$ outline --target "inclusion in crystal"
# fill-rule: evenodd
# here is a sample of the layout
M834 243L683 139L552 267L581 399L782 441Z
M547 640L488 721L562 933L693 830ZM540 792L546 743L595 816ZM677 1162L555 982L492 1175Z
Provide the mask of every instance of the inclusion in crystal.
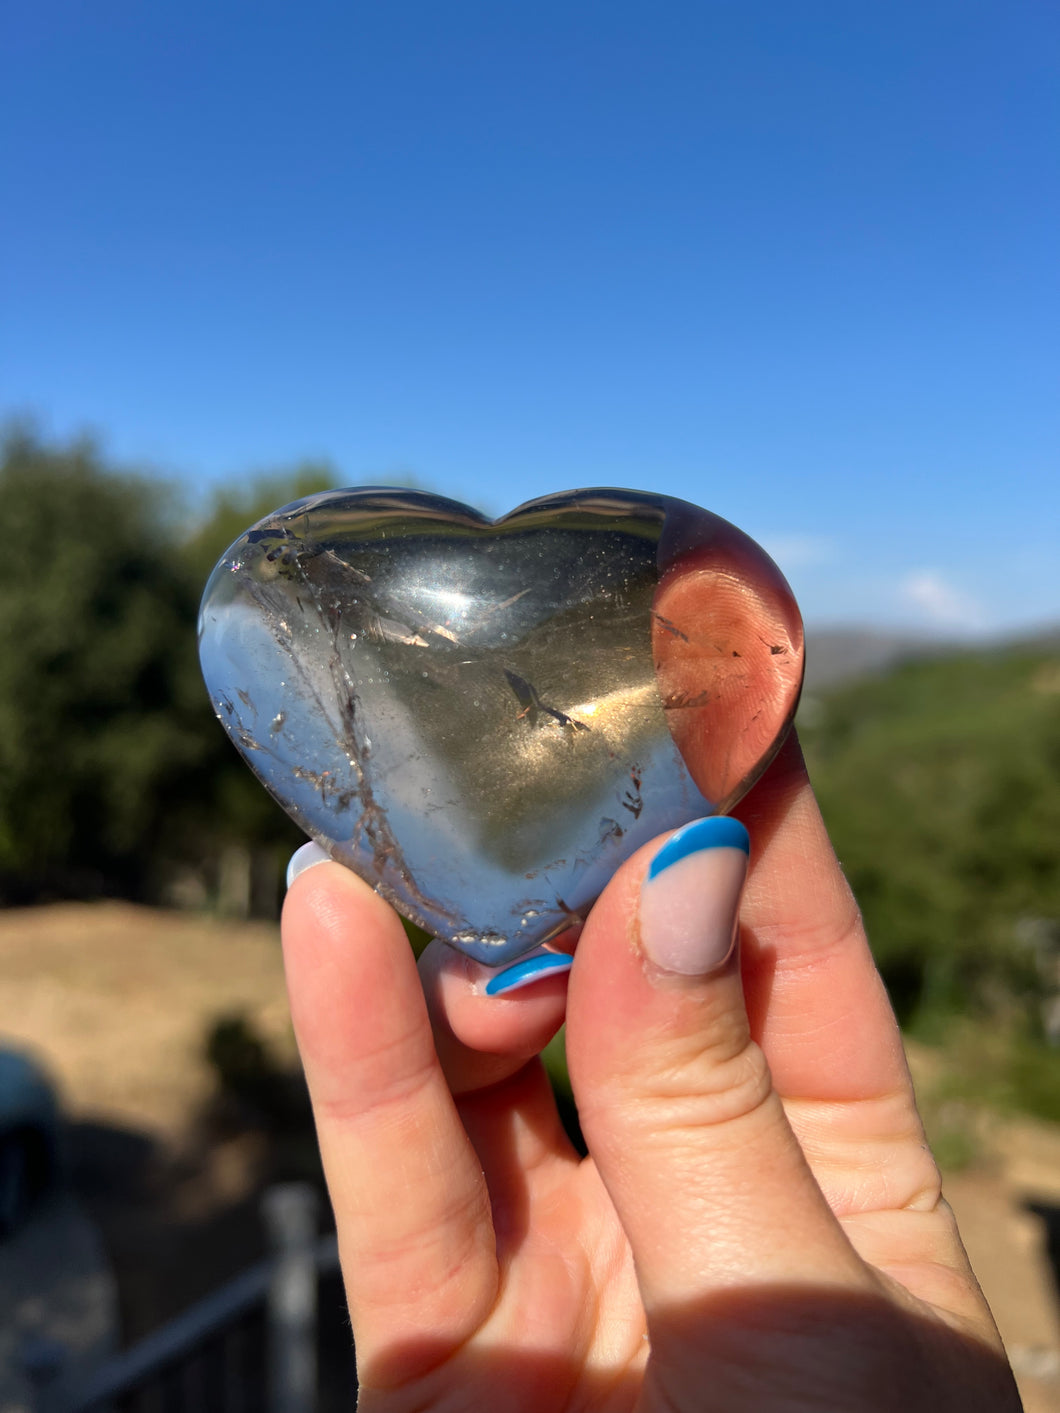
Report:
M493 523L463 505L417 491L370 488L329 492L284 507L241 536L220 561L207 585L200 616L201 667L218 717L256 775L306 832L419 925L491 966L504 964L580 922L618 865L655 836L703 815L728 809L764 770L791 723L801 683L803 632L790 590L766 554L726 521L679 500L630 491L582 490L534 501Z

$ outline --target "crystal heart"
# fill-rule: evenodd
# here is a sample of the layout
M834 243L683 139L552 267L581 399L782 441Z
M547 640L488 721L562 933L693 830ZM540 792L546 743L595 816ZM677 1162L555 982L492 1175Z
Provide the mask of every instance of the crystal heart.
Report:
M418 924L492 966L506 963L582 919L617 866L651 837L702 815L727 809L764 769L790 725L802 680L802 628L789 588L766 554L726 521L673 498L627 491L581 490L530 502L494 523L462 505L417 491L370 488L329 492L283 507L242 536L218 563L205 591L200 620L201 665L217 716L255 773L305 831Z

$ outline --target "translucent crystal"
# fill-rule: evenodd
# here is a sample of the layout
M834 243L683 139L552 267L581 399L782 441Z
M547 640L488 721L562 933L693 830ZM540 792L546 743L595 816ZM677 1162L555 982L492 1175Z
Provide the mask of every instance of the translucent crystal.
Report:
M495 523L459 504L420 492L372 488L329 492L284 507L243 535L220 560L206 589L199 622L202 669L218 717L254 772L305 831L418 924L491 965L505 963L581 920L619 863L658 833L732 804L765 765L791 720L801 678L801 627L782 578L761 551L725 521L677 500L625 491L577 491L529 503ZM658 609L661 589L679 573L719 572L738 601L748 554L772 589L765 619L783 619L780 644L758 642L763 614L724 611L725 629L708 613L701 642L696 625L672 622ZM678 746L705 729L719 738L692 777ZM724 704L743 679L752 693L733 709ZM690 670L703 691L685 690Z

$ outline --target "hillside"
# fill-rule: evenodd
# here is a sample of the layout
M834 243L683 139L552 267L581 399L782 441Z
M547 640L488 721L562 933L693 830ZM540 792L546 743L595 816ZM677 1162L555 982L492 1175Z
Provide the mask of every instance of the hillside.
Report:
M953 637L853 625L808 625L805 692L811 697L869 676L884 674L904 662L961 654L969 650L969 642ZM1049 625L1032 631L983 640L976 644L977 650L991 654L1018 648L1031 653L1060 654L1060 625Z
M1032 644L913 657L884 672L813 694L800 715L800 731L821 805L844 866L861 902L879 960L904 1021L916 1023L939 1011L976 1011L1032 1001L1046 1030L1053 1024L1043 1010L1057 993L1060 919L1060 650L1045 640Z

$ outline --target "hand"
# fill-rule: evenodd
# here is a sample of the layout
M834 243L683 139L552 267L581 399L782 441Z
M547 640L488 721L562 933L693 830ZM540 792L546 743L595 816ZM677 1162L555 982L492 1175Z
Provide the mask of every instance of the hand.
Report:
M823 829L794 737L737 813L750 830L751 864L740 912L740 949L710 968L724 954L739 889L737 850L700 851L690 870L666 869L641 890L657 841L618 872L584 924L571 971L505 996L484 994L485 969L436 942L416 966L395 914L357 878L331 862L307 870L292 883L284 916L285 954L294 1022L310 1088L335 1216L356 1344L363 1413L421 1410L727 1410L954 1410L1020 1409L998 1334L968 1265L918 1118L898 1032L850 894ZM590 1156L580 1161L564 1135L538 1055L566 1010L570 1075ZM690 884L697 902L680 974L658 967L646 954L667 952Z

